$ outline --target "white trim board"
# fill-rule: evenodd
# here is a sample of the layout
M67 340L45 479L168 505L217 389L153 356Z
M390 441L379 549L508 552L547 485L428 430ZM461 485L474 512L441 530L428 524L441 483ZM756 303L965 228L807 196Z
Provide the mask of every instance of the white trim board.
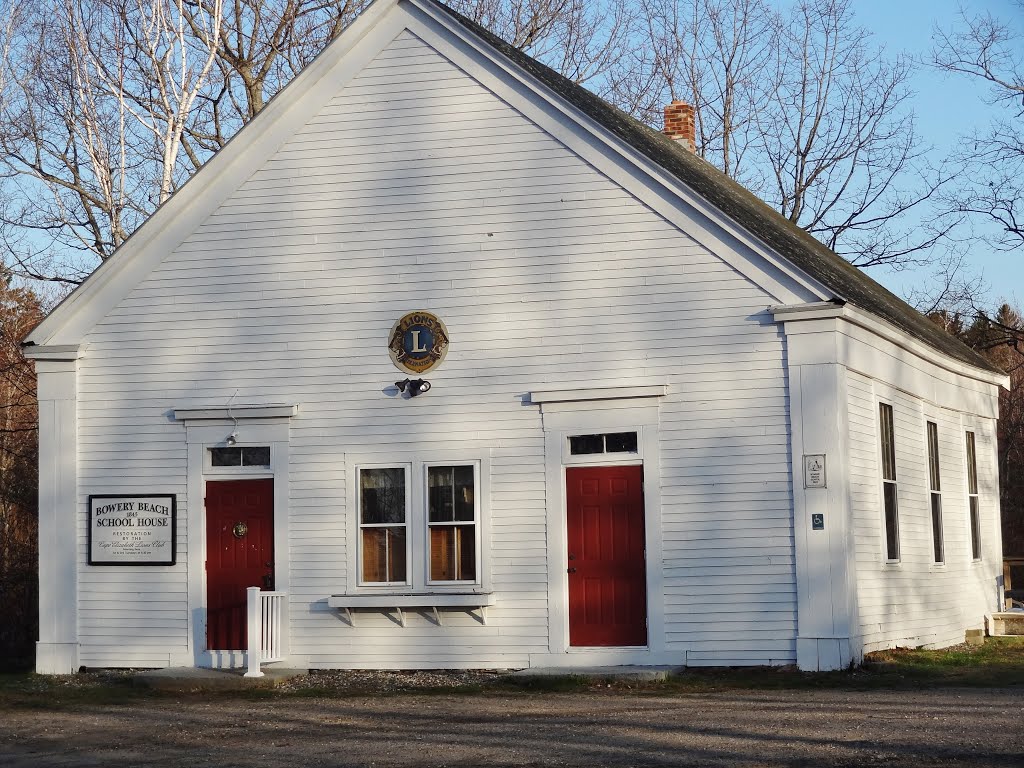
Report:
M650 385L597 388L581 387L577 389L543 390L534 390L530 392L529 402L533 404L539 404L559 402L573 402L618 399L631 399L661 397L668 395L668 385L664 384Z
M59 345L47 345L23 344L21 348L22 354L25 358L35 360L71 362L84 357L84 351L79 344Z
M174 409L174 418L179 421L250 419L288 418L298 414L298 405L266 404L268 405L239 405L230 407L222 406L199 408L192 408Z
M965 376L987 384L1009 388L1009 376L984 370L955 359L920 341L888 322L851 304L839 305L829 302L770 307L769 311L777 322L790 324L820 320L842 320L861 328L887 341L923 360L958 376ZM799 328L787 328L787 333L800 332ZM812 332L817 329L807 326Z

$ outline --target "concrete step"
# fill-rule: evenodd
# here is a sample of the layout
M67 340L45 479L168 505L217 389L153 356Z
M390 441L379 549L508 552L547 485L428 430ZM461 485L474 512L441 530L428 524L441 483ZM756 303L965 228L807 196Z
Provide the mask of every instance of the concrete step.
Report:
M1015 610L990 614L988 628L989 634L993 636L1010 635L1018 636L1024 634L1024 611Z
M668 666L596 666L592 667L546 667L528 668L514 672L509 676L515 678L531 678L570 677L581 678L595 682L658 682L666 680L673 674L682 671L684 667Z
M190 692L228 690L240 690L276 687L287 681L299 676L308 674L306 670L285 669L268 667L264 668L264 677L244 677L244 670L239 669L223 670L200 668L179 667L145 671L137 674L133 679L133 685L169 692Z

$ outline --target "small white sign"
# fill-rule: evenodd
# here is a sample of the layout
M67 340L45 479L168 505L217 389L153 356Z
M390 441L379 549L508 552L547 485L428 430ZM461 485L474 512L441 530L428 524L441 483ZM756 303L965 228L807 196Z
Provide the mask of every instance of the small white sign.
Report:
M89 565L175 565L176 499L174 495L155 495L93 495L89 497Z
M804 455L804 488L826 488L826 458L824 454L815 454L813 455Z

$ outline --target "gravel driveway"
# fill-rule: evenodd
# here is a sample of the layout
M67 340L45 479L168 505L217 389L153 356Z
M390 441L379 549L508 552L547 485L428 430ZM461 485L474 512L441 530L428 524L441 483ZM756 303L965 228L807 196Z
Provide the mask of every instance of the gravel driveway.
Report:
M591 691L568 693L399 694L318 698L253 698L213 696L149 697L119 705L77 703L58 709L16 707L0 713L0 764L8 768L55 766L223 766L289 768L303 766L872 766L1024 766L1024 692L1019 689L940 689L923 691L737 691L668 695L655 692Z

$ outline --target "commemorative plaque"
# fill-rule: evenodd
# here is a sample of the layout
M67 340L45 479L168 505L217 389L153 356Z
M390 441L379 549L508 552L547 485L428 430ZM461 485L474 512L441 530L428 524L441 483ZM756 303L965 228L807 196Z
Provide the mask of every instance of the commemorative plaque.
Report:
M443 360L448 348L449 340L447 330L442 321L430 312L419 311L406 314L393 326L389 339L389 353L396 367L407 373L421 374L436 366Z
M174 565L176 544L176 496L162 494L134 495L89 495L89 565Z

